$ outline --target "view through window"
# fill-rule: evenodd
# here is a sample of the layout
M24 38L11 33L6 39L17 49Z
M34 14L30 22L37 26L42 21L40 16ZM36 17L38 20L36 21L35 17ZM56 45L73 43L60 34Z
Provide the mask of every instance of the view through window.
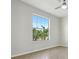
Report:
M49 23L48 19L37 15L33 15L32 18L32 28L33 36L33 40L36 40L34 41L39 40L48 40L48 35L49 37L48 32L48 27Z

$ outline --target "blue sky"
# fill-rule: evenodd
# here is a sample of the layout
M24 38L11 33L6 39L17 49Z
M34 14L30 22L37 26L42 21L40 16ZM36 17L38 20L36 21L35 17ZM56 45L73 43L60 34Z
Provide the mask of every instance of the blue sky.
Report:
M32 17L32 27L37 28L35 27L41 28L41 24L42 25L46 28L48 28L48 19L38 16L34 15Z

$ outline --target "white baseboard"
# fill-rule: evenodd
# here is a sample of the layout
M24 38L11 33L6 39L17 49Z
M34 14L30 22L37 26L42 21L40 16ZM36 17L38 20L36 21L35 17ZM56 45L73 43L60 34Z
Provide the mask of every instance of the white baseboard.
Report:
M61 45L59 46L68 47L68 45L62 45L64 44Z
M21 53L14 55L11 56L12 58L15 57L27 54L35 52L46 49L56 47L60 45L54 45L56 46L45 47L47 48L42 48L38 50L29 51L27 52Z

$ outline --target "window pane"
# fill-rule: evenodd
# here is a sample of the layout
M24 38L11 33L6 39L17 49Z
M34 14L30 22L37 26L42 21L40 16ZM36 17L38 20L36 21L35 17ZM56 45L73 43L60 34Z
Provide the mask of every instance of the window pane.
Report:
M49 19L45 18L35 15L33 15L32 18L32 25L33 31L32 29L33 35L33 40L48 40L48 20Z

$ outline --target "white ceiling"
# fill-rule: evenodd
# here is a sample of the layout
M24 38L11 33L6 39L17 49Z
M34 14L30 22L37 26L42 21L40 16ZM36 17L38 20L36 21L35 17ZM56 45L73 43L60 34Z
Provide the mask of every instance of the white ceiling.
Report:
M60 0L22 0L22 1L31 5L44 11L52 14L53 15L60 17L64 17L68 15L67 14L68 10L67 9L65 10L60 8L58 9L54 9L59 6L60 6L62 2L62 1ZM60 3L59 1L60 1L61 1Z

